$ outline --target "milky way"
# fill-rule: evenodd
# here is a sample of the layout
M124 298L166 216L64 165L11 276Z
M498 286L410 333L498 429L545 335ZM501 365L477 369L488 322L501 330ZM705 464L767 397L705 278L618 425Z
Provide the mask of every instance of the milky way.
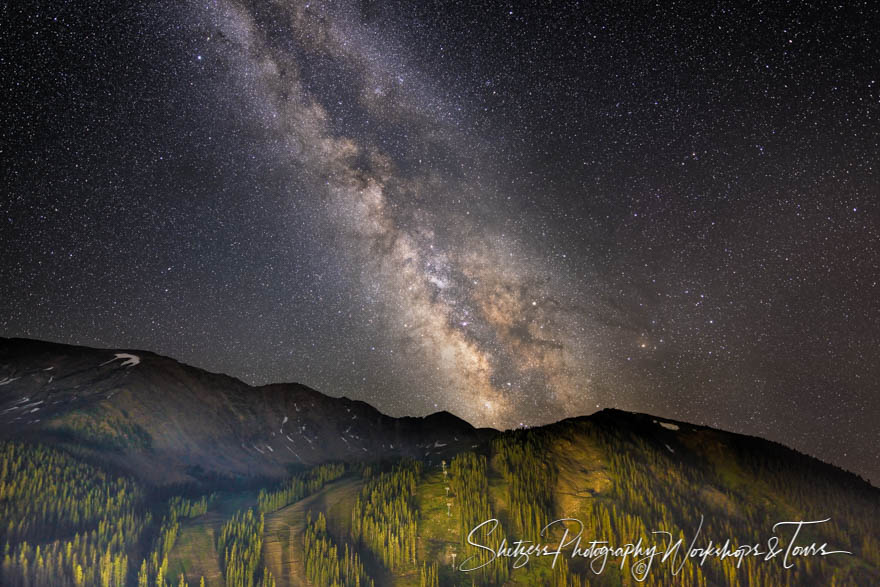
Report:
M400 353L431 374L432 384L449 410L467 414L478 425L517 426L524 405L540 406L527 420L583 413L593 398L585 369L589 357L583 335L587 322L554 294L565 289L564 277L539 262L530 262L515 236L505 234L482 214L471 215L471 202L485 195L469 186L469 176L423 162L445 156L454 168L488 168L488 155L468 146L468 136L443 121L442 111L432 112L429 87L408 92L404 65L383 61L381 48L370 42L375 32L320 6L295 5L256 15L235 4L220 4L213 15L239 92L253 100L260 114L258 133L271 133L275 139L274 159L291 173L291 181L308 181L311 205L320 206L332 232L340 235L339 251L366 291L376 291L380 323L401 345ZM324 87L312 89L303 70L324 59L328 69L345 72L346 93L335 96ZM427 151L420 161L383 149L384 128L372 134L364 127L374 118L384 125L407 129L396 146L399 152ZM333 111L368 122L334 124ZM457 210L449 204L457 198L466 200ZM327 73L313 74L323 87Z
M145 348L255 383L299 381L327 393L362 399L393 415L421 415L444 408L479 426L537 425L614 406L768 437L876 479L880 323L877 155L880 141L876 9L866 6L663 7L569 2L528 8L502 3L406 2L217 2L124 6L101 2L59 7L23 2L3 13L2 88L9 100L2 119L3 194L0 278L0 334L116 348Z

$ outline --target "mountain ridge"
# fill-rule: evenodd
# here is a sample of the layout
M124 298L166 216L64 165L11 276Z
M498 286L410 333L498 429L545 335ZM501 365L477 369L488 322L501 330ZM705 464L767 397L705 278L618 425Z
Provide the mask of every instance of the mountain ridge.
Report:
M477 428L446 409L423 416L391 417L361 400L329 396L296 382L251 385L225 373L209 371L154 352L140 349L98 348L22 338L0 338L0 422L6 423L0 438L42 438L95 453L157 485L189 482L216 476L283 478L293 469L331 461L363 461L407 456L417 458L442 458L456 451L476 448L504 432L490 428ZM556 430L583 421L640 430L646 438L670 433L659 422L688 429L712 431L736 445L764 445L793 458L804 459L833 476L848 476L875 489L870 480L775 441L643 413L607 408L592 414L566 418L532 430ZM182 420L166 413L174 426L155 421L149 410L163 411L155 400L156 393L164 393L164 401L179 403L179 410L193 415ZM217 441L212 425L230 433L213 449L204 447Z
M501 528L492 548L502 539L545 540L541 529L565 519L580 526L587 537L617 546L642 542L662 546L658 533L745 545L772 544L778 524L814 523L797 544L827 544L839 553L830 558L801 559L794 568L766 559L694 561L683 575L657 560L653 584L686 585L877 584L880 579L880 491L861 477L775 442L666 418L611 408L539 427L508 430L477 429L449 412L393 419L363 401L328 396L300 384L252 386L227 375L211 373L147 351L78 347L25 339L0 339L0 533L10 553L0 566L0 581L11 586L104 584L111 565L117 585L157 584L260 585L320 584L322 573L337 573L337 584L358 584L353 575L342 581L343 568L374 585L570 585L630 585L633 568L614 562L598 573L589 560L569 555L554 566L543 556L520 568L502 559L475 574L464 573L455 563L488 552L466 540L473 529L495 519ZM247 553L249 583L242 578L229 552ZM327 548L314 550L318 535Z
M50 437L94 450L158 484L186 482L205 475L285 477L292 468L336 460L358 461L407 456L418 457L437 455L481 443L498 432L476 428L454 415L439 413L422 417L392 418L363 401L331 397L298 383L281 383L253 386L226 374L209 372L151 352L132 349L101 349L24 339L0 339L0 416L5 425L0 437Z

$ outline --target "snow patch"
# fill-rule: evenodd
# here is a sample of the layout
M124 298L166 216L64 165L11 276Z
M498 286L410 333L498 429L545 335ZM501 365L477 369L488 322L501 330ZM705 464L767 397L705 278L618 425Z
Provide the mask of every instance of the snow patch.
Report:
M267 445L265 445L265 448L269 450L270 452L274 452L274 450L271 446Z
M0 380L0 386L6 385L20 378L18 377L13 377L15 378L9 377L5 377L4 379Z
M54 369L54 366L50 366L48 367L43 369L43 371L50 371Z
M434 442L434 448L439 448L447 446L447 444L445 443L440 443L438 439L437 441Z
M670 452L674 454L675 453L674 449L669 446L668 444L664 444L664 445Z
M39 409L40 408L33 409L29 409L44 403L45 401L41 400L31 403L25 403L31 398L26 397L18 400L10 407L3 410L0 414L5 414L11 411L19 409L27 410L29 414Z
M98 365L102 366L113 362L117 360L124 360L120 365L122 367L130 367L138 365L140 362L140 357L136 355L125 353L115 353L114 358Z
M677 431L679 430L679 426L675 424L666 422L658 422L659 425L664 428L670 430Z

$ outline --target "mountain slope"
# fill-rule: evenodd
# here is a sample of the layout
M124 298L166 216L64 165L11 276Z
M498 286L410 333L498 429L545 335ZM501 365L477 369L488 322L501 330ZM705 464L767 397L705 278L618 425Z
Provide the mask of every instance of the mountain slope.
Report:
M654 416L609 410L533 429L507 431L477 430L447 412L423 418L389 418L362 402L330 397L296 384L255 387L143 351L90 349L33 341L0 339L0 542L8 544L0 570L3 585L181 585L197 585L203 577L208 585L367 584L384 585L636 585L643 570L646 585L880 585L880 491L859 477L772 442ZM558 547L565 528L582 530L581 547L664 546L681 539L678 558L668 562L658 556L646 567L632 554L578 555L570 541L559 558L517 554L488 558L506 540L509 555L519 540ZM767 549L776 537L782 550L775 556L743 554L745 547ZM740 556L705 555L700 550L726 543ZM491 536L478 529L469 543L469 532L493 518L499 526ZM791 545L846 552L788 552ZM792 526L779 523L812 522L795 538ZM467 561L486 565L469 572ZM243 477L248 489L229 482Z
M444 411L424 418L392 418L359 401L329 397L299 384L281 384L253 387L228 376L210 373L146 351L93 349L22 339L0 339L0 438L26 438L65 443L114 464L153 484L168 484L230 476L284 477L291 469L333 460L358 461L407 456L436 457L475 445L494 435L494 431L480 430Z

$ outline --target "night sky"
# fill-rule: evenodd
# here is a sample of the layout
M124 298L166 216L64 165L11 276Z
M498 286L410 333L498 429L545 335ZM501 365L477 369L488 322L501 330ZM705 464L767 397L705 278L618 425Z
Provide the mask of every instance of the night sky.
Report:
M295 380L329 394L365 400L391 415L420 415L446 409L479 426L537 425L610 407L653 413L775 440L880 481L880 226L878 164L880 157L880 10L872 3L691 3L601 2L499 3L408 1L370 2L150 2L139 6L85 1L10 2L0 10L0 189L0 333L92 346L147 349L255 384Z

